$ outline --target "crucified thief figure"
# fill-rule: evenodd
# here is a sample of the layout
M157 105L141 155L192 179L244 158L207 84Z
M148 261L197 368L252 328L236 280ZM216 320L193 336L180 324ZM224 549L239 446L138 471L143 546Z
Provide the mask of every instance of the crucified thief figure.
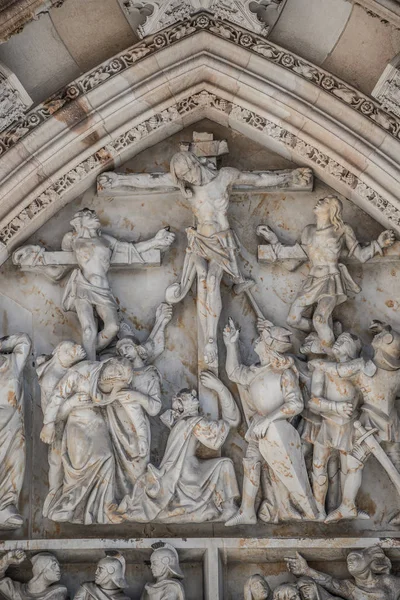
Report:
M310 272L291 306L287 320L288 325L307 333L315 329L324 347L332 347L335 340L332 324L332 313L336 307L347 300L349 292L358 293L362 290L351 277L345 265L340 262L342 251L347 249L349 257L353 256L363 264L377 254L382 254L384 248L390 247L395 241L394 231L384 230L375 241L361 247L351 226L344 222L342 217L343 207L342 202L335 196L329 196L318 201L314 209L316 223L306 226L302 233L300 243L295 244L289 256L285 245L280 243L275 233L266 225L259 226L256 232L272 246L269 261L273 262L289 258L296 260L296 267L306 261L310 262Z
M96 360L96 351L100 351L107 347L119 331L118 305L110 287L108 276L112 256L116 248L128 245L131 251L136 253L140 259L140 254L151 249L167 250L174 240L174 234L165 229L160 230L153 239L134 244L129 242L122 242L110 235L101 232L101 225L97 215L93 210L83 209L75 214L71 222L74 231L66 234L62 242L62 250L74 252L78 266L71 275L66 287L62 303L65 311L75 311L81 324L83 345L85 349L89 360ZM96 314L103 321L103 329L98 333Z
M216 366L218 353L217 344L217 329L222 307L220 285L223 273L227 273L235 283L235 292L239 293L253 286L254 281L245 279L241 273L237 261L237 254L239 250L239 241L228 220L229 196L232 186L237 185L255 187L303 189L309 185L312 178L312 169L302 168L294 170L255 172L241 172L235 168L226 167L218 170L212 162L204 162L190 151L183 151L174 155L171 161L170 172L164 175L136 174L123 175L112 173L102 174L101 179L101 187L112 189L121 186L125 188L142 188L177 187L190 205L196 220L196 227L190 227L186 230L188 242L181 281L170 286L166 292L166 301L171 304L179 303L188 294L197 275L198 310L205 342L204 351L204 360L210 366Z

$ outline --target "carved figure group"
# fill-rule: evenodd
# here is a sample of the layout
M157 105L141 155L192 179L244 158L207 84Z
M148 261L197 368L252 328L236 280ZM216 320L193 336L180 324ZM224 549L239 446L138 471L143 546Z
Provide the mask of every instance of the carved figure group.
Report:
M7 600L66 600L68 593L67 588L59 583L62 576L60 564L53 554L45 552L34 555L31 559L33 575L29 582L24 584L5 576L7 570L10 566L22 564L27 558L25 552L17 550L6 553L0 560L0 593ZM180 566L178 552L173 546L161 541L153 545L153 551L150 559L151 569L155 582L145 584L140 600L185 600L185 592L183 582L184 576ZM82 583L74 596L74 600L132 600L124 591L128 586L126 576L126 562L124 556L118 551L108 551L105 556L98 562L93 581Z
M398 600L400 592L400 578L392 574L392 565L390 560L379 545L350 552L347 557L347 567L351 578L339 579L328 574L317 571L309 566L307 561L298 553L292 558L285 559L290 573L297 577L296 581L279 585L272 591L266 577L257 574L250 577L244 587L244 600L386 600Z
M42 441L49 445L49 490L43 509L44 516L55 521L85 524L133 522L194 523L221 521L230 526L297 520L335 522L344 519L369 518L356 505L365 463L373 453L400 494L400 420L395 403L400 387L400 335L389 324L373 321L372 359L362 358L363 342L334 321L334 310L346 301L350 292L360 292L343 262L353 257L364 263L394 243L393 231L382 231L377 240L361 247L351 226L343 221L341 200L331 195L318 201L314 210L316 224L306 226L297 245L285 247L266 224L256 230L269 243L259 248L259 262L283 261L291 269L308 260L311 269L288 314L287 325L308 334L300 349L302 357L292 355L291 331L265 318L252 293L254 282L243 274L238 258L241 244L227 216L232 189L268 189L311 190L313 181L311 169L243 173L233 168L217 168L216 157L227 145L196 133L196 141L173 156L168 174L102 174L98 188L107 193L151 189L180 191L195 217L196 225L186 230L188 240L181 279L165 290L166 302L157 307L154 327L146 342L138 343L133 330L121 321L108 277L110 267L161 264L161 254L172 245L175 235L166 227L146 242L123 242L103 231L95 211L86 209L76 212L58 253L35 245L17 249L12 260L22 269L40 272L57 282L72 270L62 301L63 309L76 311L82 332L82 344L62 340L50 356L38 357L37 368L43 414ZM22 371L31 347L28 337L18 333L0 342L2 381L0 427L0 527L18 527L23 523L17 508L25 464L22 413ZM172 307L186 296L197 279L197 312L200 334L198 364L198 390L182 389L172 398L172 409L164 410L159 419L170 431L161 463L152 465L150 417L157 417L166 406L160 374L153 363L166 348L166 328L172 317ZM256 314L259 335L253 348L260 361L250 366L243 364L239 350L240 325L229 319L221 336L226 348L225 370L218 360L218 328L222 307L221 280L224 273L233 281L235 294L245 292ZM232 459L223 455L227 435L240 424L240 409L222 379L236 385L247 426L241 495ZM215 410L201 413L202 399L206 392ZM274 596L291 597L288 590L274 591ZM199 448L210 450L209 457L198 457ZM12 453L14 458L11 470L6 459ZM400 522L400 516L394 515L391 523Z

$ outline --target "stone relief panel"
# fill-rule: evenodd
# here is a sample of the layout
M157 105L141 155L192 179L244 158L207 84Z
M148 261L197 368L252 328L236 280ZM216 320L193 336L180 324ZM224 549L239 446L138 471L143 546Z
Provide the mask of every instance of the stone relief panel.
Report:
M202 564L213 548L215 564L221 559L228 598L241 597L228 581L231 575L242 591L252 574L261 573L247 584L247 593L279 597L336 594L322 582L322 572L336 577L333 565L314 565L315 557L303 553L312 565L312 575L290 545L279 566L279 578L270 578L258 553L249 555L239 574L230 557L217 549L233 538L312 538L396 536L398 531L399 447L400 426L396 400L400 383L400 326L397 315L399 243L373 219L298 166L206 120L195 127L182 132L131 160L116 173L104 174L93 188L64 208L1 268L0 293L32 315L32 333L37 381L33 386L33 421L27 432L32 438L32 468L26 470L32 499L28 534L18 529L12 534L25 552L24 535L41 544L45 539L59 561L68 561L52 544L87 538L94 540L178 536L198 541L195 570L200 580L211 568ZM155 548L151 575L137 557L86 555L76 560L75 594L157 597L166 590L173 597L196 597L187 587L174 551L165 546ZM8 402L10 387L24 378L22 368L10 379L6 366L16 353L23 362L29 354L29 337L16 335L17 305L11 311L13 330L3 343L4 403ZM287 318L295 301L307 292L307 328L295 327ZM128 564L142 565L134 594L129 593ZM26 462L13 451L12 467L22 474ZM11 505L16 528L22 525L17 499ZM23 429L17 418L12 443L17 443ZM320 299L329 299L328 312L321 319ZM285 556L294 561L290 573L283 563ZM216 354L210 357L210 338Z

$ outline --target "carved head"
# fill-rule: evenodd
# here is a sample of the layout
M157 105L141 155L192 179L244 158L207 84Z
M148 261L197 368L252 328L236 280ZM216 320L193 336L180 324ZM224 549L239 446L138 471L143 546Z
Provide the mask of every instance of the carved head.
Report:
M204 165L200 159L194 154L188 151L183 151L175 154L171 159L170 168L171 174L175 184L179 187L185 196L191 195L190 191L187 187L187 184L191 185L200 186L205 185L214 179L217 174L217 170L212 169Z
M271 354L275 354L277 358L281 354L288 352L292 347L291 337L292 333L288 330L282 327L276 326L273 323L265 321L264 324L264 328L261 332L259 338L255 341L254 348L255 351L260 358L261 362L271 359Z
M266 600L270 599L272 594L271 590L267 581L263 576L259 574L255 574L249 578L249 579L246 583L244 590L244 600Z
M377 366L387 370L395 370L400 369L400 334L394 330L390 325L385 325L374 337L372 341L372 347L374 351L374 361L377 365Z
M300 592L301 600L319 600L320 598L318 587L316 583L312 578L308 577L300 577L297 582L297 587Z
M112 358L103 364L99 379L99 388L105 393L109 393L116 388L125 389L123 388L128 388L132 381L133 377L133 370L131 362L127 359L123 358Z
M387 574L391 572L391 563L388 557L384 553L382 549L378 546L373 546L373 547L361 550L351 552L347 557L347 566L350 573L355 577L360 575L369 571L374 574Z
M42 552L32 557L31 561L32 563L33 580L41 579L46 581L49 585L59 581L61 577L61 571L59 563L55 556L52 553Z
M306 337L303 343L300 348L300 353L310 358L309 360L314 356L326 355L326 350L323 348L322 343L317 333L313 331Z
M102 587L118 589L119 588L125 588L128 586L125 578L126 563L124 557L118 552L109 552L106 557L99 561L95 574L95 582L98 586Z
M173 410L177 412L181 417L197 416L199 413L199 402L196 390L190 390L186 388L180 391L172 400L172 406Z
M156 579L168 576L171 578L183 579L184 577L179 564L179 557L175 548L167 543L159 542L152 545L154 551L150 558L152 574Z
M148 354L145 348L138 343L131 337L125 337L117 342L116 348L117 354L122 357L134 361L138 357L143 360L147 360Z
M316 216L325 216L325 215L329 216L331 223L336 231L344 225L342 217L343 205L341 201L338 197L331 195L319 200L316 204L314 208L314 212Z
M282 584L274 590L273 596L273 600L301 600L299 592L296 586L292 584Z
M73 218L70 222L71 225L78 234L79 235L82 231L86 229L92 231L100 232L101 226L100 221L95 211L85 208L75 213Z
M82 346L71 341L63 341L57 345L52 354L58 358L58 360L62 366L68 368L81 361L86 358L86 352Z
M359 357L362 349L362 345L360 339L356 336L350 333L346 332L340 335L337 339L333 346L332 350L335 357L338 362L345 362Z

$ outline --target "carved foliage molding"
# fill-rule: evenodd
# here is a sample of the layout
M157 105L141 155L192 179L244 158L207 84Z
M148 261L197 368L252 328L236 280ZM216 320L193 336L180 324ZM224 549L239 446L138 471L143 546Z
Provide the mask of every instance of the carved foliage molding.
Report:
M386 113L379 104L325 71L319 68L257 35L219 19L213 18L207 13L199 13L186 22L174 25L162 32L146 39L82 76L27 114L26 118L0 135L0 156L70 102L98 87L112 76L123 72L148 55L153 54L178 42L183 38L193 35L197 32L206 30L215 35L247 49L263 57L269 62L276 64L312 83L327 93L340 100L386 131L396 139L400 139L400 118Z
M289 131L256 113L204 90L197 94L186 97L179 102L143 121L100 149L60 178L44 192L27 206L4 227L0 231L0 243L8 245L27 223L31 221L51 204L61 201L73 186L92 174L99 173L112 163L113 158L126 149L130 148L166 124L175 122L184 115L203 108L209 108L229 115L230 121L240 122L273 138L309 160L318 168L328 172L330 176L353 190L377 209L393 224L400 227L400 211L342 165Z

